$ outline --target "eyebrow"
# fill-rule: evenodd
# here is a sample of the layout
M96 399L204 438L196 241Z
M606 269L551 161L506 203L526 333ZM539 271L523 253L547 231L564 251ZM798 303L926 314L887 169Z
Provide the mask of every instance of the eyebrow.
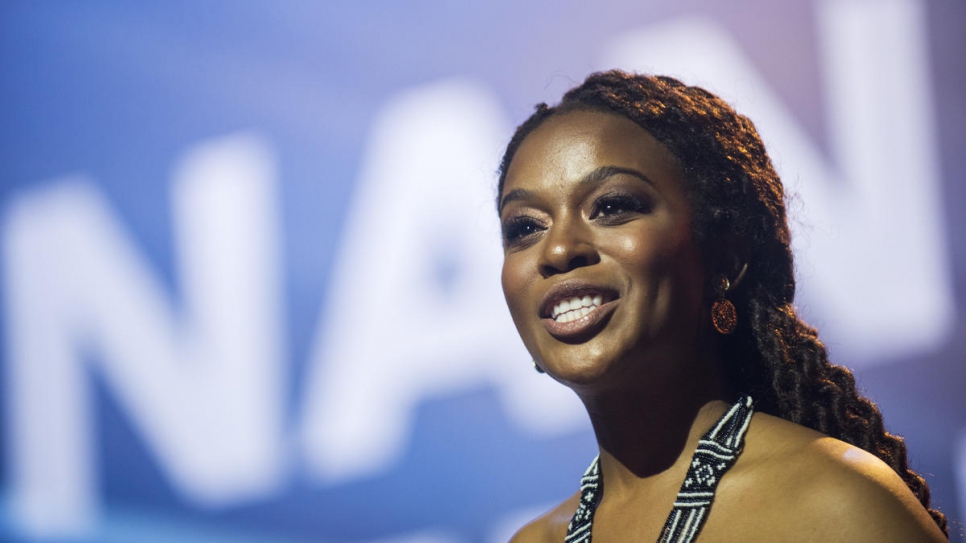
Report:
M581 178L578 182L578 185L597 184L610 177L621 174L625 174L635 177L654 187L653 181L649 179L645 174L633 169L614 166L601 166L590 172ZM524 189L513 189L505 194L500 203L498 212L502 215L502 211L507 204L514 201L531 199L535 197L534 192Z

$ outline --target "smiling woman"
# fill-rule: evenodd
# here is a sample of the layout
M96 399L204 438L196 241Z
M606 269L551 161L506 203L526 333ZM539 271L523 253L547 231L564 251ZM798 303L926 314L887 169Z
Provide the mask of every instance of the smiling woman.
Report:
M679 349L697 347L704 283L701 255L691 236L691 215L683 178L673 156L645 130L622 117L587 111L576 111L549 119L523 142L508 170L502 212L506 225L503 285L518 330L538 364L561 382L578 387L587 382L599 388L602 379L616 379L615 386L646 369L649 384L661 386L691 370L676 362ZM586 296L594 307L577 319L571 306L582 306ZM627 362L633 360L649 360L647 366ZM705 360L692 352L687 360ZM595 297L601 298L601 305L592 304Z
M637 76L613 71L592 75L553 108L541 104L510 141L501 166L498 204L504 239L503 289L514 323L539 369L573 390L586 405L600 451L581 483L581 491L522 529L513 541L692 541L700 535L702 541L943 541L946 517L929 507L929 490L923 479L907 467L904 441L884 431L877 407L857 394L851 372L830 363L815 331L798 319L792 306L795 288L782 185L751 122L707 91L664 77Z

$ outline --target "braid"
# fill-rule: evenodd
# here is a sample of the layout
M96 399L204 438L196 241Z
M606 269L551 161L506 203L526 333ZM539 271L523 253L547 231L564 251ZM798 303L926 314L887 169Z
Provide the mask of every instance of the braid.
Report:
M749 375L757 375L754 381L745 377L745 387L755 390L755 398L762 397L757 409L786 419L852 444L874 454L895 470L927 510L941 530L948 536L947 520L941 511L930 508L930 491L925 479L909 467L906 448L903 438L889 433L884 428L882 416L875 404L858 393L852 373L844 367L830 363L825 347L818 338L816 331L798 318L791 306L769 307L760 301L768 295L750 296L749 311L751 335L754 339L758 363Z
M858 393L851 371L829 362L827 351L814 330L798 318L792 305L795 289L790 235L785 212L783 187L752 122L711 93L669 77L632 75L615 70L593 74L581 85L566 93L558 106L538 105L534 114L518 128L506 149L499 172L498 199L502 194L509 165L523 140L550 116L576 110L592 110L612 113L633 120L677 156L689 185L685 188L692 203L694 236L705 255L712 255L726 235L739 241L750 256L747 273L732 299L740 314L747 315L732 335L722 338L727 374L739 392L754 396L757 410L789 420L869 451L893 468L923 505L943 532L948 535L947 520L941 512L930 508L930 493L925 479L909 468L904 440L885 431L880 411L872 402Z

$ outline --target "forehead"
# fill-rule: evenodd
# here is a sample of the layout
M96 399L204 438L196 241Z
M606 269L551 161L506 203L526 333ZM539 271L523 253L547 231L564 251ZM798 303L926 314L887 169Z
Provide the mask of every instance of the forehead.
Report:
M621 116L603 112L578 110L552 116L527 136L521 144L508 168L504 191L526 185L553 183L559 184L579 179L600 166L615 166L637 170L656 183L667 185L666 189L683 191L683 178L678 160L667 148L637 124Z

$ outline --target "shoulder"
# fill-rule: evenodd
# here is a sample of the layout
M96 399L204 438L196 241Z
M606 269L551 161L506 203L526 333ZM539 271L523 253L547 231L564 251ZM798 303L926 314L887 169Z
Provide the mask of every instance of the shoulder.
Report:
M744 482L762 498L749 501L763 513L763 517L773 519L769 524L778 532L792 531L804 541L946 541L932 519L898 474L879 458L859 448L787 421L760 413L755 415L746 439L746 467L742 469Z
M580 496L578 492L550 511L532 521L519 530L510 541L510 543L557 543L564 541L569 523L578 506Z
M838 534L842 541L944 541L945 539L926 510L898 474L879 458L859 448L829 437L822 437L801 452L799 458L803 465L813 466L807 471L798 473L797 480L803 490L801 520L812 523L825 532Z

